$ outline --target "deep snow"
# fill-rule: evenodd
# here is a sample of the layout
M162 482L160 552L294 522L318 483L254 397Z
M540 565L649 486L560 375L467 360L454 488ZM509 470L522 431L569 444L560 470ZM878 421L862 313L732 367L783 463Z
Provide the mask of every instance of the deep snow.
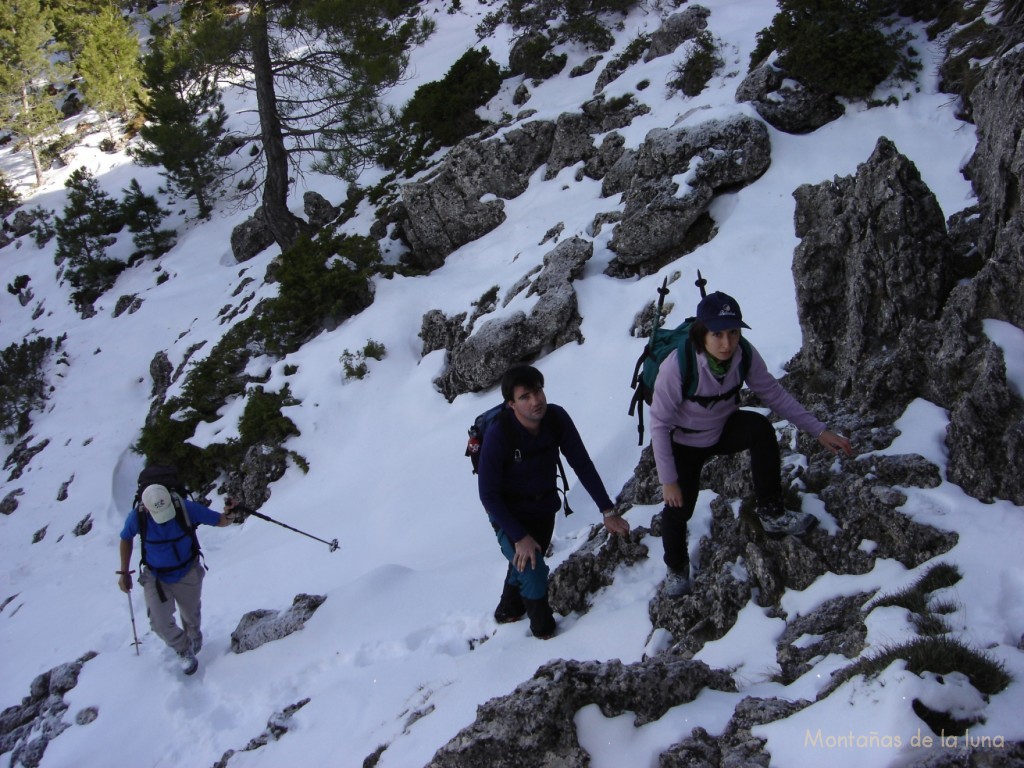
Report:
M23 488L16 512L0 520L0 602L13 598L0 612L0 708L21 701L35 675L94 650L67 702L69 728L48 746L41 766L207 766L261 733L272 714L308 696L280 741L231 757L230 766L357 766L382 744L381 767L420 766L474 717L477 704L510 691L550 658L637 660L667 642L663 632L653 632L646 609L664 572L657 538L648 561L619 571L586 615L561 617L556 638L537 642L523 623L497 627L491 617L505 569L463 454L468 423L500 396L493 391L445 401L431 383L444 367L443 352L421 357L418 330L427 309L462 312L493 284L507 290L555 246L539 242L560 221L566 237L585 236L595 214L620 205L570 168L545 183L539 170L526 193L506 202L507 222L459 250L429 277L378 279L372 307L283 360L254 363L270 371L269 391L287 384L301 403L286 412L302 432L287 445L310 461L308 475L292 466L261 511L327 540L339 538L339 551L253 518L237 528L199 530L209 568L204 591L204 647L196 677L182 680L168 651L147 627L140 590L132 593L142 641L140 658L134 653L126 597L116 588L117 539L142 460L130 450L150 404L149 360L162 348L177 366L188 348L205 339L204 355L224 331L219 314L243 278L252 277L261 297L275 292L261 278L277 247L240 266L230 255L229 232L252 212L224 205L209 223L192 222L189 200L171 206L180 244L162 259L126 271L90 320L81 321L55 277L53 241L40 252L28 237L0 251L0 283L28 274L36 298L26 307L0 291L0 345L67 332L68 365L49 368L55 390L44 412L33 415L32 444L50 440L19 479L3 478L0 497ZM577 283L585 344L562 347L540 360L549 400L569 408L612 495L627 481L639 456L634 422L627 414L630 373L641 343L628 335L632 320L667 274L682 272L672 291L674 323L693 311L696 270L741 302L752 340L775 372L801 347L790 267L794 246L792 193L797 186L852 174L884 134L915 163L947 216L972 203L972 190L959 171L976 144L973 127L956 120L951 96L936 91L938 45L919 40L925 64L918 88L896 87L898 107L849 106L845 117L807 136L772 133L772 166L755 184L715 202L716 239L647 279L619 280L605 276L611 227L594 238L595 254ZM890 766L922 751L911 739L926 728L910 709L909 698L952 702L987 719L971 735L1024 740L1024 655L1017 647L1024 629L1024 572L1017 554L1024 535L1023 510L1004 501L984 506L947 481L934 490L908 489L905 515L960 534L959 544L940 560L956 564L965 577L947 596L961 607L950 619L961 636L1005 663L1016 682L986 703L963 681L917 677L894 665L872 681L857 676L825 700L759 730L777 766ZM771 682L781 622L750 603L727 636L706 646L697 658L734 672L740 693L710 692L639 729L628 714L609 720L591 706L576 715L581 741L596 767L656 765L657 754L699 726L720 733L738 700L749 695L812 699L846 658L819 658L813 671L788 687ZM733 99L756 38L776 8L754 0L704 0L728 65L700 97L664 96L675 55L636 65L605 89L608 97L634 92L653 110L622 132L633 147L650 129L754 112ZM470 0L454 15L432 0L437 32L412 58L411 79L388 98L399 106L420 83L439 78L467 48L485 43L498 63L507 63L510 29L478 42L473 30L490 8ZM243 613L258 608L285 609L300 591L328 597L303 631L240 656L229 652L229 636ZM826 575L805 591L786 593L782 607L795 616L838 594L900 589L922 573L882 559L862 576ZM907 410L890 453L917 452L944 467L945 412L921 400ZM567 72L589 54L574 49L562 74L533 89L527 108L550 120L590 99L597 73L571 80ZM74 154L117 199L133 176L151 193L160 183L155 171L97 151L98 133ZM599 519L593 504L576 484L569 496L576 515L558 518L553 565L566 557ZM62 210L67 169L51 172L43 189L31 190L26 158L0 149L4 171L25 183L26 205ZM881 608L869 614L868 654L913 632L903 609ZM1024 392L1024 332L992 320L985 331L1007 351L1009 373ZM388 350L363 381L345 381L339 355L362 348L372 338ZM648 8L632 12L616 35L619 47L659 25L659 16ZM198 445L236 435L239 400L195 437ZM341 200L344 184L309 173L292 193L297 212L306 187ZM711 492L702 493L691 529L691 552L709 525ZM485 112L492 118L512 112L513 78ZM139 312L111 317L116 298L134 292L144 300ZM373 213L365 203L346 231L366 233ZM627 514L633 526L648 525L657 507L640 507ZM235 121L251 120L240 97L228 95ZM819 500L808 496L804 506L834 526ZM74 725L77 711L98 707L94 723ZM89 514L92 532L76 538L71 529ZM519 296L499 313L527 308L532 300ZM124 233L111 255L127 255L131 236ZM69 480L67 500L57 501L58 489ZM157 286L158 267L173 278Z

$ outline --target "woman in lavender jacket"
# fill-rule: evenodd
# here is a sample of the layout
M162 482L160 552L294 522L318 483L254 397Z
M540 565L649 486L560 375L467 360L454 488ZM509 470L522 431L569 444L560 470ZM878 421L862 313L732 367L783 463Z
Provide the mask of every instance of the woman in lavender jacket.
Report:
M814 521L813 516L784 509L782 502L779 447L773 426L764 415L739 408L738 397L744 348L740 343L741 328L747 328L736 299L717 291L706 296L699 304L689 337L696 352L697 386L693 399L684 396L677 350L672 352L659 367L650 414L653 452L665 502L662 518L664 557L668 570L665 588L669 596L682 596L690 591L687 525L695 507L702 467L709 457L749 450L756 498L756 513L767 534L803 534ZM830 431L787 392L768 371L762 356L749 344L752 359L744 382L760 399L763 405L813 436L829 451L853 455L849 439Z

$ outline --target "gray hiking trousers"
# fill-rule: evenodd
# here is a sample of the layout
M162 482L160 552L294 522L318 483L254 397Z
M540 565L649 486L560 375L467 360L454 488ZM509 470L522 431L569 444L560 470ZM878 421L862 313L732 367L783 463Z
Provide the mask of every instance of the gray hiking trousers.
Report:
M201 591L205 570L197 559L193 566L182 579L174 583L159 582L151 570L144 568L138 582L143 588L150 623L153 630L166 644L178 653L191 649L198 650L202 643L201 620ZM176 606L181 615L182 627L178 626L174 616Z

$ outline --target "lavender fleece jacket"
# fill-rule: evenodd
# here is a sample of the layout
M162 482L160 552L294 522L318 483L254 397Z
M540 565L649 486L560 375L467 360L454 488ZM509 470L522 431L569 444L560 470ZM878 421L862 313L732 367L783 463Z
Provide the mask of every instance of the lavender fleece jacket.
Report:
M652 443L659 480L663 485L678 482L671 442L696 447L711 447L718 441L726 421L739 407L735 399L719 401L706 408L698 403L683 398L682 383L677 351L672 351L661 365L656 380L650 412ZM760 399L763 405L813 436L818 436L827 426L811 414L785 390L769 372L761 355L751 346L753 357L745 383ZM728 391L739 383L743 349L738 345L728 372L720 383L711 372L704 352L696 355L698 378L697 395L717 395Z

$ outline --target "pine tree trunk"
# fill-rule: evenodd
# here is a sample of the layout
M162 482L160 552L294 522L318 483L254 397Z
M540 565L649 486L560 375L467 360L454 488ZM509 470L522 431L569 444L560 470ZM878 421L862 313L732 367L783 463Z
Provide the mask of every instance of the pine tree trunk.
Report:
M288 159L278 113L268 38L266 4L261 0L253 6L250 20L255 86L266 170L263 193L263 216L277 243L285 251L295 242L298 235L306 229L305 222L291 213L287 206L288 192Z

